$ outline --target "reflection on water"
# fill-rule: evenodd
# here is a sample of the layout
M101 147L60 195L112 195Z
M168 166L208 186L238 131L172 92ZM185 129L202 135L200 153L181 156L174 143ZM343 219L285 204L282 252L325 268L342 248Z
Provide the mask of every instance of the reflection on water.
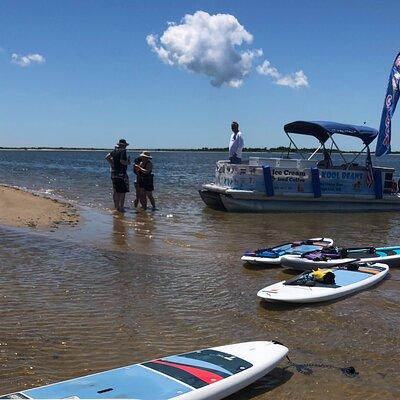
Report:
M113 229L112 233L113 243L117 246L123 246L121 247L127 246L128 242L127 230L127 226L124 220L124 216L122 215L115 215L113 219Z
M103 245L105 246L114 244L117 248L122 250L127 249L140 251L142 253L147 254L155 251L155 247L153 241L155 230L155 216L149 213L143 212L132 212L128 214L113 213L112 221L108 220L108 224L112 222L112 228L110 234L112 241L108 243L108 239L98 232L95 238L92 235L92 240L103 242L104 241ZM107 223L104 229L108 230Z
M393 268L390 278L376 287L341 301L319 305L296 307L265 307L256 299L256 292L266 285L289 277L288 272L279 268L244 268L239 260L243 250L314 236L331 236L340 245L354 246L369 244L399 244L399 213L367 214L282 214L246 215L222 213L204 208L196 192L197 185L212 178L214 161L222 156L215 154L184 154L179 157L166 153L155 155L158 212L144 212L129 208L125 215L114 214L107 210L111 202L109 175L101 153L39 153L21 152L11 156L21 164L10 163L10 153L0 152L0 167L13 168L12 176L0 168L0 181L18 180L21 186L37 190L49 190L82 206L82 224L75 229L45 234L27 230L0 228L0 366L0 393L12 391L128 364L159 356L210 346L247 340L278 339L290 347L292 360L298 363L328 364L340 367L352 365L361 373L356 379L345 378L338 370L315 368L312 376L299 374L284 362L272 374L231 398L322 399L394 399L399 397L399 376L396 356L400 349L398 338L400 290L400 272Z

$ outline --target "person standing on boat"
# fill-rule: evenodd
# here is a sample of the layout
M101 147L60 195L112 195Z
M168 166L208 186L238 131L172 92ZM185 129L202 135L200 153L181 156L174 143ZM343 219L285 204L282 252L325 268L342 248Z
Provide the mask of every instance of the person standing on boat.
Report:
M125 139L120 139L113 151L106 155L106 159L109 163L111 168L111 177L113 185L113 191L114 189L113 197L115 209L120 212L125 212L124 206L126 193L129 192L129 180L127 172L127 168L130 163L130 159L125 148L129 145Z
M137 173L137 187L139 191L139 196L140 202L144 210L148 209L147 208L147 200L148 198L152 206L153 211L156 210L155 200L152 193L154 190L154 176L152 172L153 166L151 160L152 158L149 151L143 151L140 155L141 160L139 164L135 164L134 167Z
M244 145L244 141L242 135L242 134L239 130L239 125L237 122L233 121L231 124L232 135L231 136L229 146L229 159L231 164L241 164L242 152Z

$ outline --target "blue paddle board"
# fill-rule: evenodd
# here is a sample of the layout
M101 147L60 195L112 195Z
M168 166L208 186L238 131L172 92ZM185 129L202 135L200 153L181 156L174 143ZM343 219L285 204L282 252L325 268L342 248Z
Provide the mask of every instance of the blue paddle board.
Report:
M182 400L221 399L239 390L255 381L270 371L286 356L288 349L281 345L266 341L248 342L212 348L166 357L69 380L23 391L1 397L0 399L106 399L124 398L146 400L153 400L176 399Z

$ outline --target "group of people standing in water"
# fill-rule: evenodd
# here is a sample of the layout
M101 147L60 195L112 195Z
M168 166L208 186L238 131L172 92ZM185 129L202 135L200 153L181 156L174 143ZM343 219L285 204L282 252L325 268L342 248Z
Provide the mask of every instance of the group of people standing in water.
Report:
M128 166L132 164L126 149L129 144L125 139L120 139L113 151L106 155L106 159L109 163L111 168L111 178L113 186L113 197L115 209L120 212L124 212L125 198L129 190ZM147 201L149 200L152 207L152 211L156 209L155 201L153 196L154 184L152 157L148 151L143 151L134 161L133 170L135 177L135 186L136 196L134 202L134 207L138 207L139 203L145 211L147 208ZM244 142L242 134L239 129L239 125L235 120L231 124L231 133L229 144L229 159L232 164L241 164L242 153L244 146Z
M110 165L111 173L111 178L113 186L113 197L115 209L120 212L124 212L125 199L126 195L129 191L129 185L128 166L132 164L126 149L129 144L125 139L120 139L113 151L106 155L106 159ZM147 210L147 201L149 200L154 211L156 207L153 195L154 187L154 182L152 157L149 151L144 151L134 160L133 171L135 175L135 186L136 196L134 202L134 208L140 204L143 209Z

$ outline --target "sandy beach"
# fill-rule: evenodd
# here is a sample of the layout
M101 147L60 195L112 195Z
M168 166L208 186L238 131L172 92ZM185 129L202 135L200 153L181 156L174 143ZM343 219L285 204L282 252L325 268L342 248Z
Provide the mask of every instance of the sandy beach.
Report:
M52 229L57 228L60 224L73 226L77 224L79 220L79 216L72 205L55 200L43 197L18 189L5 186L0 186L0 224L15 227L27 227L41 229Z

